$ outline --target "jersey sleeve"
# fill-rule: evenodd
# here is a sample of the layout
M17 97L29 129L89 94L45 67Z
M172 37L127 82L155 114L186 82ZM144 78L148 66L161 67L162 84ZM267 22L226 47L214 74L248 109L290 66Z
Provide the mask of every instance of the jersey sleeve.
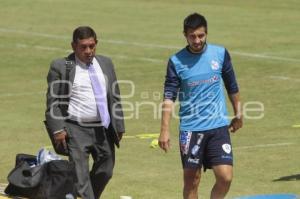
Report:
M224 84L228 94L234 94L238 92L239 90L235 75L231 61L231 58L227 49L225 49L224 60L222 70L222 78L224 82Z
M169 99L173 101L175 101L177 97L180 83L180 80L178 76L174 65L172 61L173 60L169 60L167 67L167 70L165 78L164 89L164 99Z

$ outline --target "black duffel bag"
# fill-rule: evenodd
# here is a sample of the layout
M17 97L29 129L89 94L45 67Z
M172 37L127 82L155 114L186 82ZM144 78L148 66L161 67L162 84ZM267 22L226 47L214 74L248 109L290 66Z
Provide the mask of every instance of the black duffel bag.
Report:
M76 190L75 186L76 180L76 175L75 171L74 164L66 160L53 160L44 164L36 166L33 164L36 159L35 156L24 154L18 154L16 158L16 167L9 173L8 178L9 185L6 188L4 192L11 196L15 196L26 197L32 199L69 199L76 198Z

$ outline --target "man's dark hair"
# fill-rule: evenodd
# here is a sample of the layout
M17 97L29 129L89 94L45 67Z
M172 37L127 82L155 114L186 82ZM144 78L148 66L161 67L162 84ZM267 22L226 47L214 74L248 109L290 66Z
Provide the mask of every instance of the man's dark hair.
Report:
M184 33L187 33L187 30L190 29L195 29L201 27L205 27L205 31L207 34L207 22L204 16L201 15L197 13L192 13L194 14L191 14L184 19L183 27L184 29Z
M73 33L73 42L75 43L79 40L90 38L92 37L97 43L97 36L95 32L91 27L87 26L81 26L77 28L76 28Z

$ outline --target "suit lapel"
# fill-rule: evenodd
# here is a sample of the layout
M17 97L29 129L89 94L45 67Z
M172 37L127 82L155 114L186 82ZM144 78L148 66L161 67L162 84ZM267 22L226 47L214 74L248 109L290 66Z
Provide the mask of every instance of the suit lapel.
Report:
M111 112L110 108L111 106L111 94L112 90L111 87L109 70L109 65L105 64L105 63L101 58L100 56L95 56L96 60L97 60L104 75L104 78L106 83L107 101L109 109L109 112Z
M95 57L99 64L102 71L103 72L107 87L109 88L110 84L109 83L109 72L107 64L105 64L101 58L102 57L96 56ZM110 89L107 89L107 92L110 92Z

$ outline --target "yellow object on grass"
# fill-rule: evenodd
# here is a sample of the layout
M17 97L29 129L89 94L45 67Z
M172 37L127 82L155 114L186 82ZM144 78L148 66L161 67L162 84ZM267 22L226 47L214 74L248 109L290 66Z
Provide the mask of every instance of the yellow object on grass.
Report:
M150 144L150 147L153 148L157 148L158 146L158 139L153 139Z

